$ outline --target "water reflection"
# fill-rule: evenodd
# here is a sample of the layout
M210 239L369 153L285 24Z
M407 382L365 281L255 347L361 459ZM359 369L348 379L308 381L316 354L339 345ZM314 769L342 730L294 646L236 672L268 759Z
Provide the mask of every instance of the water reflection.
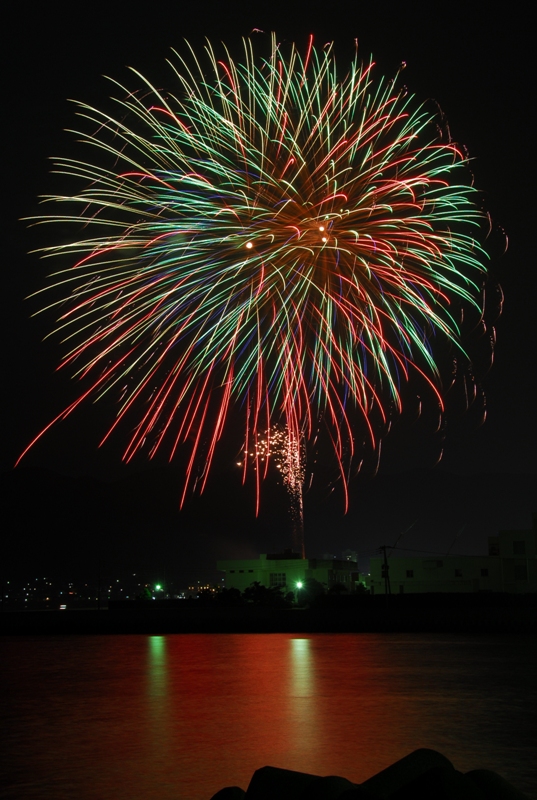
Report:
M308 638L295 638L290 640L291 676L291 695L300 697L309 696L314 693L314 680L311 655L311 640Z
M146 677L147 677L147 694L150 701L150 707L155 717L159 717L167 704L163 700L167 698L168 687L167 648L166 636L160 635L147 636L148 653Z
M158 759L167 758L169 754L171 734L170 725L170 706L167 652L167 640L165 635L152 635L147 637L147 652L146 687L147 709L146 732L154 756Z
M534 674L537 669L536 645L521 638L354 635L273 635L209 635L5 638L0 663L0 691L4 691L0 722L6 731L5 756L11 772L10 783L0 790L0 797L19 800L44 797L90 799L97 797L205 800L224 785L247 785L254 770L266 764L318 774L341 774L358 783L419 746L441 750L462 772L477 767L496 770L525 791L537 780L530 749L535 746L534 717L536 711Z
M294 742L294 752L303 754L314 749L318 746L319 726L317 711L318 700L316 696L314 671L312 657L311 642L310 638L293 638L288 641L289 653L289 683L287 703L289 712L287 722L290 729L288 738Z

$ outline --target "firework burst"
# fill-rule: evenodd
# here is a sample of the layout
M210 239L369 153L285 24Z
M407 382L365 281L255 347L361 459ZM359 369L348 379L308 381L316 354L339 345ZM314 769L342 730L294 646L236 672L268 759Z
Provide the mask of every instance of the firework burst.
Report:
M241 59L233 60L224 46L221 58L209 42L199 55L187 45L185 55L173 54L175 93L160 91L133 69L137 91L116 85L115 115L78 103L82 141L92 152L90 160L57 159L55 168L81 187L67 196L46 196L53 213L37 217L35 223L67 223L78 231L71 242L43 249L44 257L67 256L70 266L54 273L50 283L58 316L56 329L66 349L62 364L83 381L83 393L50 424L69 415L86 398L112 393L119 399L117 416L103 441L123 422L130 429L123 457L128 461L143 449L151 458L160 449L190 448L183 495L194 485L204 488L216 448L232 409L242 414L245 452L278 429L301 463L288 472L302 487L304 450L322 430L328 434L347 502L347 483L356 450L356 425L362 426L368 446L376 450L388 418L402 410L401 389L415 374L430 386L442 408L442 385L432 343L442 337L461 352L458 306L478 304L486 257L478 242L483 224L463 151L442 132L437 115L392 81L373 76L373 62L362 63L357 54L342 73L330 46L317 50L311 39L303 55L294 45L284 50L273 36L266 58L256 56L251 39L245 39Z

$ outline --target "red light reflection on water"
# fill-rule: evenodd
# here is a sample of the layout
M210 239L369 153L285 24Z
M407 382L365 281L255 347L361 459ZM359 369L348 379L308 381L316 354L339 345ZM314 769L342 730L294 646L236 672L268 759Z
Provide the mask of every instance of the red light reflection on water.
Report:
M510 640L503 648L497 639L458 637L367 634L311 635L247 635L23 637L4 640L0 671L4 730L9 731L4 748L10 775L0 796L16 800L39 798L90 800L101 797L171 800L206 800L226 784L246 787L255 769L267 764L317 774L338 774L359 783L420 746L441 750L462 772L474 768L494 769L524 790L530 783L527 749L515 747L517 741L526 741L533 721L529 687L534 687L535 660L522 640Z
M215 790L226 784L247 783L255 769L266 764L322 774L340 772L356 780L363 780L387 764L386 749L400 757L408 752L407 730L401 730L401 721L411 716L409 696L384 698L382 685L390 664L379 664L378 641L370 648L367 638L343 635L316 637L281 635L229 635L219 637L205 636L149 637L146 725L154 744L152 758L177 765L185 758L191 762L194 753L196 764L190 763L188 780L193 792L196 780L208 780L213 772ZM371 740L380 743L371 753Z

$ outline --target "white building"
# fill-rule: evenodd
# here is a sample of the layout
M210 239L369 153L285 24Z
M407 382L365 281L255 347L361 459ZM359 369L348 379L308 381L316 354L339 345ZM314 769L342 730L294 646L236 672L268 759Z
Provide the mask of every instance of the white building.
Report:
M297 583L312 578L322 584L325 590L341 584L350 592L354 591L358 578L358 568L356 562L347 560L327 559L302 559L299 555L290 551L279 554L261 554L258 559L233 560L217 561L217 569L225 572L225 588L237 588L241 593L255 581L266 587L280 587L287 592L296 590Z
M484 591L524 593L537 591L537 538L536 515L533 515L533 528L528 530L500 531L499 536L489 537L489 555L477 556L401 557L393 556L387 558L389 583L388 590L393 593L454 592L473 592ZM387 584L384 572L384 557L375 557L370 560L370 574L365 583L372 594L385 593Z

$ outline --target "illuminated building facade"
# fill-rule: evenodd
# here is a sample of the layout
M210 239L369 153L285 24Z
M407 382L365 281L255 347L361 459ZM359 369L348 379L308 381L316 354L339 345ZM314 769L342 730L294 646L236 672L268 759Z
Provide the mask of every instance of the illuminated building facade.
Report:
M358 580L358 568L356 562L348 560L328 559L302 559L299 554L286 551L280 554L261 554L258 559L228 560L217 562L217 569L225 572L225 588L237 588L241 593L255 581L266 587L281 587L285 592L296 591L297 585L311 579L318 581L326 590L336 586L342 586L349 592L354 591Z

